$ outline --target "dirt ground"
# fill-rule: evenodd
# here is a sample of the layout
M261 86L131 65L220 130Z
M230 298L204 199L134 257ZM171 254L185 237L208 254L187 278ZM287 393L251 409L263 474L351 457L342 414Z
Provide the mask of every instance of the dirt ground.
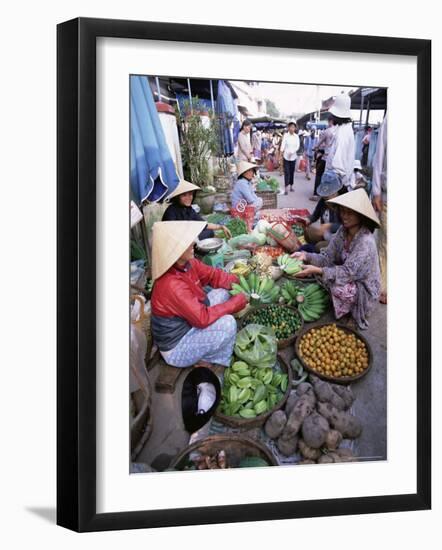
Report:
M363 431L354 448L359 457L366 460L387 460L387 306L378 303L370 318L370 326L364 333L371 346L373 354L373 366L366 376L351 385L356 398L353 408L354 414L362 421ZM178 379L174 394L154 392L152 402L153 431L150 437L135 462L145 463L160 471L166 469L172 460L189 442L189 435L184 428L181 416L181 395L184 373ZM313 190L314 174L311 180L307 180L304 173L296 173L295 177L294 192L284 196L282 191L278 198L278 207L288 207L313 210L316 203L309 200ZM148 372L153 389L161 365L157 364ZM295 353L290 347L283 351L287 359L291 359ZM283 189L283 179L277 171L271 174L279 179ZM330 312L327 316L322 318L320 322L334 319Z

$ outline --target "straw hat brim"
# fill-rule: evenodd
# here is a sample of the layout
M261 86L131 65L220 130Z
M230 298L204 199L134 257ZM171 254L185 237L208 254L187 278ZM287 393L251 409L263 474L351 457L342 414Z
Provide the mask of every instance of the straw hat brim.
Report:
M380 222L366 192L364 189L357 189L325 202L338 205L348 208L374 222L377 227L380 227Z
M196 191L200 189L199 187L185 180L180 180L179 184L178 185L174 191L169 195L166 198L167 201L184 193L186 193L190 191Z
M167 221L165 222L157 222L153 225L152 262L152 280L155 280L162 276L169 268L173 266L190 245L195 241L200 233L208 223L204 221Z
M247 171L251 169L257 169L258 165L248 162L244 161L240 161L237 165L237 173L238 177L239 177Z

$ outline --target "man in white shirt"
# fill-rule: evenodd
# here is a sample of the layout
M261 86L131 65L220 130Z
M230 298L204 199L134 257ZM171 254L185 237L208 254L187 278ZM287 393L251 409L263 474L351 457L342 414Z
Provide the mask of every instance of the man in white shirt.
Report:
M291 193L293 190L294 175L296 164L297 154L300 144L299 136L295 133L296 125L295 121L290 121L288 125L288 132L284 134L281 145L280 150L283 160L284 173L285 195L287 195L289 186Z

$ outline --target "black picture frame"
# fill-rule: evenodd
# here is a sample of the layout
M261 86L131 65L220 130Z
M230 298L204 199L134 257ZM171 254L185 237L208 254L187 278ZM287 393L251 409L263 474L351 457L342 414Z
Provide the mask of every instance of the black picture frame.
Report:
M57 212L58 237L57 246L57 316L58 324L57 347L57 524L78 532L296 518L420 510L431 508L431 161L431 40L330 34L247 28L81 18L62 23L57 27L57 92L57 179L58 183ZM414 56L417 60L417 186L417 300L417 493L370 497L220 506L96 514L96 333L96 269L96 219L96 41L98 37L128 38L269 47Z

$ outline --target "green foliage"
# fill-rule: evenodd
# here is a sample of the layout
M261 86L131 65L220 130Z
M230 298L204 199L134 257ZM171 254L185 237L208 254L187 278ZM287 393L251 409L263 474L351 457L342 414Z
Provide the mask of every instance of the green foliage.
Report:
M205 187L209 182L209 163L211 156L217 154L219 142L218 122L213 112L209 111L208 115L211 124L206 126L202 123L201 114L207 112L204 104L197 97L183 102L183 107L179 117L182 132L181 135L182 139L181 150L186 176L191 182L200 187Z
M279 117L280 115L280 113L275 104L273 101L267 98L265 99L266 105L266 110L268 115L275 117Z

